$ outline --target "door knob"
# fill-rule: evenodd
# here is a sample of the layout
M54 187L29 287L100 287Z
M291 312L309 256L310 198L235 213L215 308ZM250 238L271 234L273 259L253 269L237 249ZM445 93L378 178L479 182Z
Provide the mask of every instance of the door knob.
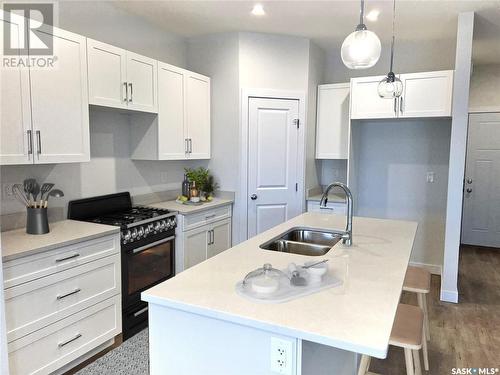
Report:
M467 188L466 191L467 193L471 193L472 192L472 188Z
M249 197L253 200L255 200L259 197L255 194L253 194Z

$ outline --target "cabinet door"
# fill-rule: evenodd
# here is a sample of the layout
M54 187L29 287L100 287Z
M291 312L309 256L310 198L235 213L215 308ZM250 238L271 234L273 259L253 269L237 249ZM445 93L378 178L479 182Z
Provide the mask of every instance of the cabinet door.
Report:
M380 81L385 76L379 76L375 77L370 77L356 78L351 80L351 119L364 119L387 118L393 118L397 117L397 101L395 100L383 99L379 97L377 89Z
M32 119L36 154L34 163L48 163L81 162L90 160L89 139L89 120L87 76L86 38L54 27L53 32L54 54L57 58L52 69L31 69L30 74L30 79L32 110ZM34 32L43 35L38 36L43 39L48 37L48 32L39 29Z
M184 232L184 270L185 270L197 264L202 262L207 259L208 237L208 227L204 226L190 231Z
M0 71L1 92L0 97L1 102L0 113L0 165L17 164L33 164L32 142L30 142L31 132L31 118L29 84L29 73L28 68L2 68ZM11 38L20 38L20 34L19 25L2 21L1 24L2 30L4 26L10 27L11 33ZM3 52L3 38L0 38L1 49Z
M316 159L348 159L349 117L349 107L350 85L349 83L342 84L322 85L318 86L317 111Z
M207 254L207 258L214 256L231 247L231 219L226 219L212 224L211 231L211 235L209 235L209 240L211 240L211 244L209 245Z
M96 105L118 108L127 108L126 91L125 85L126 83L126 51L117 47L96 41L91 39L87 39L88 75L89 103Z
M210 78L190 72L186 72L186 115L188 135L190 141L189 150L189 157L193 159L210 159L210 126L211 122L210 117Z
M157 91L157 61L153 59L127 51L127 71L128 93L128 108L139 111L156 113L158 112Z
M439 71L435 72L429 72L409 74L404 74L401 76L403 84L403 94L400 99L399 114L400 117L446 117L451 116L452 104L453 71Z
M185 92L184 76L184 70L164 63L159 63L158 70L158 108L159 112L158 117L159 128L158 130L159 134L158 138L159 158L163 160L178 160L187 158L187 137L185 129L184 90Z

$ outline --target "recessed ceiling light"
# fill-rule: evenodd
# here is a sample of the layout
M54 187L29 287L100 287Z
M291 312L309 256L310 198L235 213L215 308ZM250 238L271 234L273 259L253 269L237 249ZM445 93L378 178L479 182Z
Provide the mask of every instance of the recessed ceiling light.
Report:
M262 5L263 4L255 4L251 12L253 15L258 16L264 16L266 14Z
M366 15L366 19L367 19L372 22L373 22L377 21L380 13L381 12L377 9L373 9Z

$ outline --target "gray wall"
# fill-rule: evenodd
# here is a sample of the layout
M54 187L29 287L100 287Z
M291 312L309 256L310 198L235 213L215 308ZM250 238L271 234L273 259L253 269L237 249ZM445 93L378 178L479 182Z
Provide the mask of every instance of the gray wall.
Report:
M500 64L493 65L474 66L473 71L470 90L469 105L469 109L479 109L491 107L495 107L498 112L500 109Z
M353 152L357 160L355 209L357 215L372 217L413 220L418 221L419 225L411 260L415 262L441 266L443 261L444 233L445 222L451 124L449 119L430 119L365 121L353 121ZM434 183L426 182L427 172L434 172Z
M162 190L179 189L185 167L203 165L207 165L208 161L131 161L129 148L130 128L133 117L111 110L104 110L90 107L91 162L51 165L3 166L0 171L1 183L17 183L28 177L35 177L40 181L55 182L65 193L65 197L53 202L49 215L53 221L65 217L68 200L78 198L127 190L134 194L144 194ZM182 67L186 65L186 51L184 39L149 25L141 19L116 8L109 2L78 2L59 2L59 25L63 28L93 38ZM21 205L12 199L8 199L2 195L1 205L2 215L24 211ZM2 230L9 229L14 223L10 218L2 223ZM136 116L153 116L149 114L139 114Z

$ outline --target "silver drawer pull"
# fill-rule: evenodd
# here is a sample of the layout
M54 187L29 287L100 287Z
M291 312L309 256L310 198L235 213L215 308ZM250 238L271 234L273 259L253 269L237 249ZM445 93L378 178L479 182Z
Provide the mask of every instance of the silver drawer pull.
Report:
M76 336L72 338L65 341L59 343L58 346L60 348L61 348L70 343L82 337L82 335L81 334L77 334Z
M134 313L133 316L136 317L148 311L148 307L146 307Z
M216 214L213 214L205 216L205 219L208 219L206 220L216 217Z
M55 259L55 262L60 262L72 259L80 256L80 254L76 253L74 254L63 258Z
M58 299L56 300L60 300L72 295L73 295L80 292L81 290L82 289L78 288L72 291L62 295L58 295L56 298Z
M320 206L320 210L332 210L333 212L334 208L328 207L326 207Z

